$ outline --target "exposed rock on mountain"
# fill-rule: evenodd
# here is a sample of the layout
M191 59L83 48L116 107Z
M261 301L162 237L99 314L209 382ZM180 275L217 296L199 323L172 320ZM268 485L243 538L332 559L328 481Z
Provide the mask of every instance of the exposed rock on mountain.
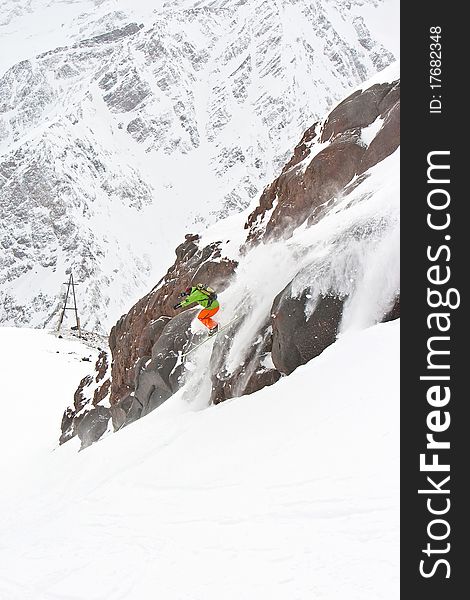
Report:
M273 327L272 352L272 359L275 366L281 373L289 374L302 364L304 364L319 354L328 346L336 340L343 311L344 299L334 295L326 295L320 297L311 315L306 320L305 315L308 292L306 291L299 297L293 296L290 286L274 300L272 317Z
M249 241L289 235L308 218L310 223L317 219L331 198L335 197L356 176L361 174L391 154L399 145L399 115L400 103L398 82L376 84L364 92L356 91L333 110L322 127L314 126L307 131L291 159L279 176L262 194L259 205L249 217L246 226L249 230ZM370 144L366 144L361 136L363 130L375 124L379 130ZM319 137L319 152L314 156L310 156L309 147Z
M67 408L64 413L61 425L62 434L59 440L61 444L69 440L76 435L80 438L82 450L101 437L107 428L110 417L109 404L108 400L111 382L109 376L109 359L107 351L101 351L95 365L95 372L93 376L89 375L83 378L75 392L73 405Z
M109 342L112 359L112 383L109 390L109 399L114 425L117 429L154 409L178 389L180 370L174 371L179 353L192 337L187 328L194 317L194 310L186 310L180 315L176 315L173 307L181 290L200 281L211 281L221 291L228 285L237 263L221 256L219 245L215 243L200 249L197 244L200 236L187 234L185 241L176 248L176 261L156 287L136 304L127 315L123 316L111 330ZM78 434L81 439L80 429L70 428L70 422L81 415L83 397L79 388L73 410L69 408L64 415L66 431ZM90 379L82 380L81 388L88 386ZM108 394L109 379L103 384ZM96 393L103 395L104 390ZM61 440L66 441L63 433Z
M214 405L231 398L253 393L266 386L272 385L280 378L281 374L274 366L271 359L272 341L272 328L268 319L263 326L252 338L252 343L243 361L233 370L229 369L226 360L232 342L239 330L239 323L235 323L229 328L215 341L210 363L211 373L211 389L210 400Z
M198 236L186 235L186 241L176 249L177 260L157 287L136 304L127 315L123 316L111 331L110 338L110 346L113 358L113 374L111 390L111 402L114 403L134 391L135 379L134 365L142 358L149 359L152 355L152 350L169 323L168 316L175 317L173 306L177 301L178 293L190 285L203 281L209 281L220 291L227 287L237 263L222 256L218 244L212 244L201 249L196 244ZM185 332L187 323L184 318L181 323L181 331ZM176 337L177 330L173 333ZM170 343L175 343L174 338Z
M179 355L187 345L191 338L190 329L191 322L194 317L193 311L187 311L168 320L161 317L155 322L164 324L151 350L151 357L143 355L136 364L134 376L134 390L128 395L116 402L112 409L114 427L118 428L151 412L177 391L182 384L181 377L183 370L183 365L178 359Z
M176 251L176 261L156 287L119 320L109 336L112 356L110 402L115 430L150 412L182 388L190 402L191 389L207 389L207 402L216 403L275 384L277 380L318 355L344 331L399 317L398 203L399 83L393 70L383 75L385 83L373 84L353 93L329 113L328 117L307 130L281 174L261 195L259 207L250 214L243 230L241 218L231 230L222 222L213 228L212 241L206 236L188 235ZM192 325L197 313L191 308L176 316L173 307L180 290L201 281L217 289L225 311L234 321L211 342L198 349L189 359L181 356L207 335ZM99 413L92 424L92 433L69 423L76 418L70 408L64 417L69 431L76 431L84 444L104 427ZM78 418L83 407L80 400L75 408Z

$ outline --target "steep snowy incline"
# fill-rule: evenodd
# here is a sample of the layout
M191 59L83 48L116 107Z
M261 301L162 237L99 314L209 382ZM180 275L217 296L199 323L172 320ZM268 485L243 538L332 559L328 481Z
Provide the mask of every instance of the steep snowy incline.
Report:
M342 333L400 317L399 205L400 157L400 94L399 65L395 63L360 86L333 108L324 118L307 129L278 177L263 192L256 207L220 221L200 235L186 235L175 250L175 258L164 277L117 322L109 334L110 367L101 382L107 407L91 406L88 417L92 423L95 415L112 420L115 431L148 414L184 386L186 395L205 395L206 406L272 386L283 376L322 353ZM205 328L196 317L199 309L194 306L181 310L175 307L181 291L202 281L215 288L222 308L215 318L223 325L238 317L224 333L184 359L186 352L204 337ZM97 440L98 429L91 436L73 426L82 413L69 406L63 429L64 440L78 433L84 445ZM82 380L76 393L82 394L81 407L95 392Z
M197 410L198 398L188 405L178 394L147 417L77 454L72 442L47 455L40 451L42 434L48 424L37 415L36 430L39 437L31 436L28 471L7 472L0 501L0 597L10 600L103 600L111 598L149 600L154 598L204 600L256 600L267 597L277 600L317 598L359 600L397 600L398 592L398 385L399 321L347 334L306 365L271 388L203 410ZM48 354L38 351L34 360L45 368L42 379L27 379L15 395L16 404L27 407L32 402L47 402L56 383L56 369L49 370ZM15 381L22 379L23 367L0 342L1 364ZM2 398L3 423L18 414L11 398ZM0 435L1 456L10 451L9 440ZM64 362L61 377L70 376L72 386L76 376ZM12 333L1 329L2 342L16 343Z
M2 255L0 259L0 321L6 324L44 325L56 314L59 289L65 270L73 265L77 277L86 283L78 292L84 325L105 330L163 273L173 248L186 231L200 232L208 222L246 208L276 175L303 131L349 89L389 64L394 57L383 42L383 15L398 14L397 0L314 1L264 0L230 2L223 0L158 2L29 0L17 3L3 2L2 37L22 60L10 66L0 79L0 206Z

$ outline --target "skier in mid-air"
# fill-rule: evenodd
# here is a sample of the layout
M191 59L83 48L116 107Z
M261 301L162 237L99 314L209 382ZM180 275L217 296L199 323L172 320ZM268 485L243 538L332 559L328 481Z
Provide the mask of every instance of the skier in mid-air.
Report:
M195 287L188 287L185 291L180 293L178 297L184 297L185 299L175 305L174 304L174 309L183 308L195 302L202 306L202 310L198 315L198 319L204 324L209 331L209 337L217 333L219 327L217 322L212 319L212 318L218 311L220 307L216 293L213 289L206 285L198 283Z

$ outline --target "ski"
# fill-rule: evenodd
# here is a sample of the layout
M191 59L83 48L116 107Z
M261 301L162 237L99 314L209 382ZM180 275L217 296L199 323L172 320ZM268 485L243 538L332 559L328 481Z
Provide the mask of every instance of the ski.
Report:
M202 345L211 339L214 339L223 331L230 325L235 321L239 319L243 315L237 315L230 321L222 327L219 328L219 329L214 335L210 336L208 335L203 341L189 349L189 350L181 355L181 358L184 358Z

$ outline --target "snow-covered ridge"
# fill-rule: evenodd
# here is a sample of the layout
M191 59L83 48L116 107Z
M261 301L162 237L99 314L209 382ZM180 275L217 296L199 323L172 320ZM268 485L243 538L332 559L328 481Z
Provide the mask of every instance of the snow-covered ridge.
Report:
M0 82L0 204L2 256L0 260L0 322L41 325L55 317L65 270L73 266L83 285L78 291L83 323L90 328L107 329L126 308L160 277L171 258L172 250L188 228L202 231L207 222L249 206L283 165L303 130L349 89L391 62L393 57L381 42L384 27L379 17L395 2L299 2L257 0L253 2L142 2L114 1L47 2L37 1L2 3L1 34L21 61L9 66Z

